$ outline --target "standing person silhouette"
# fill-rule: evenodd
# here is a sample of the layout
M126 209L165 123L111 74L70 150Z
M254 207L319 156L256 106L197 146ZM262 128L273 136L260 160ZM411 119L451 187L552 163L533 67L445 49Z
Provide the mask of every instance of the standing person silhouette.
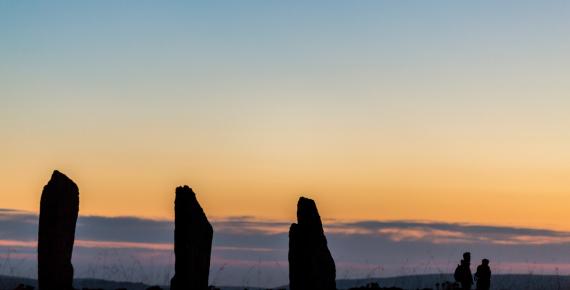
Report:
M454 274L454 277L457 282L461 284L461 289L468 290L470 290L473 284L473 277L470 268L470 264L471 256L470 252L466 252L463 254L463 258L460 263L457 267Z
M490 288L491 272L489 265L489 260L487 259L482 259L482 264L477 267L477 270L475 274L476 285L476 289L479 290L489 290Z

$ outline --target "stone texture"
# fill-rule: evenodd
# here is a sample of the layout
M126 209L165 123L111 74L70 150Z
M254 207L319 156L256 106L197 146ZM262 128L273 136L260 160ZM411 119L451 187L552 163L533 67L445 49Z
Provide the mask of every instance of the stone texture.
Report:
M175 230L174 237L175 259L175 274L171 280L171 290L206 290L208 286L209 269L213 234L213 230L203 210L197 200L194 192L187 186L176 187L175 208Z
M69 290L73 289L72 285L73 279L73 268L71 261L75 235L76 222L78 217L79 205L79 193L77 185L65 175L56 170L53 173L50 180L43 190L41 195L38 240L38 286L40 290Z
M334 261L328 248L321 221L315 202L307 198L301 197L298 202L297 209L297 223L293 223L290 228L289 235L289 268L290 290L332 290L336 289L336 270Z

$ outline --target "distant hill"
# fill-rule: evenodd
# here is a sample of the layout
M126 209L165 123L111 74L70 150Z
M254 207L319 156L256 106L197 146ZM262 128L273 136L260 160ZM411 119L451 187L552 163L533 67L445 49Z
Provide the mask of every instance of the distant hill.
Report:
M542 275L520 274L507 274L503 275L494 275L492 281L492 290L551 290L570 289L570 276ZM337 280L337 287L340 289L362 286L368 283L374 282L378 283L381 287L399 287L405 289L410 289L435 288L436 283L440 283L453 280L452 274L426 274L424 275L415 275L384 278L352 279L343 279ZM81 278L74 280L74 286L79 289L86 288L100 288L108 290L114 290L120 288L125 288L129 290L144 290L151 286L143 283L123 282L98 279ZM35 279L0 275L0 290L12 290L19 284L24 284L36 287L37 284ZM246 287L230 286L220 286L221 290L242 290ZM265 288L248 287L249 290L265 290ZM163 289L168 290L168 286L161 286ZM276 288L289 288L285 286Z
M570 276L542 275L520 274L504 274L500 275L493 275L492 280L492 290L551 290L570 289ZM397 287L405 289L410 289L435 288L436 283L441 283L447 281L453 281L453 274L426 274L424 275L415 275L384 278L356 279L345 279L337 280L337 288L344 289L361 286L372 282L376 282L382 287Z
M100 288L108 290L114 290L120 288L125 288L129 290L144 290L150 286L143 283L124 282L105 280L101 279L79 278L81 279L74 279L74 287L78 289L87 288ZM37 290L37 283L36 279L0 275L0 290L11 290L20 284L30 285L36 288L35 290Z

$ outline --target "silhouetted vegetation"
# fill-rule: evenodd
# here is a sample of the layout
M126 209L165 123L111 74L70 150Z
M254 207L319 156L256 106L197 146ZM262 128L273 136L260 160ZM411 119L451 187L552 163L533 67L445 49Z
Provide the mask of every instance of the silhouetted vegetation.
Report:
M16 290L34 290L35 287L28 285L23 284L19 284L16 288L13 289Z
M348 290L359 290L370 289L389 290L404 290L404 289L396 287L380 287L378 283L372 282L373 283L369 283L364 286L360 287L349 288ZM424 288L422 289L416 289L419 290L434 290L431 288Z
M372 282L373 283L369 283L364 286L360 287L351 288L348 290L355 290L372 289L391 290L403 290L402 288L392 287L380 287L378 283Z

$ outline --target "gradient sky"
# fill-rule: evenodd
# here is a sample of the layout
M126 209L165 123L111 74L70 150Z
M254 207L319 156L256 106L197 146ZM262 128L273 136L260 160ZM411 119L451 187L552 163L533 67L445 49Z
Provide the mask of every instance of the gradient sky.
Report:
M175 186L186 183L194 188L209 216L220 218L241 215L288 220L294 219L296 198L303 193L316 199L323 218L340 220L401 219L461 222L570 230L570 81L570 4L566 1L328 1L324 2L252 1L156 2L157 1L1 1L0 6L0 201L2 207L37 212L41 190L54 168L60 170L79 183L82 215L171 218Z

